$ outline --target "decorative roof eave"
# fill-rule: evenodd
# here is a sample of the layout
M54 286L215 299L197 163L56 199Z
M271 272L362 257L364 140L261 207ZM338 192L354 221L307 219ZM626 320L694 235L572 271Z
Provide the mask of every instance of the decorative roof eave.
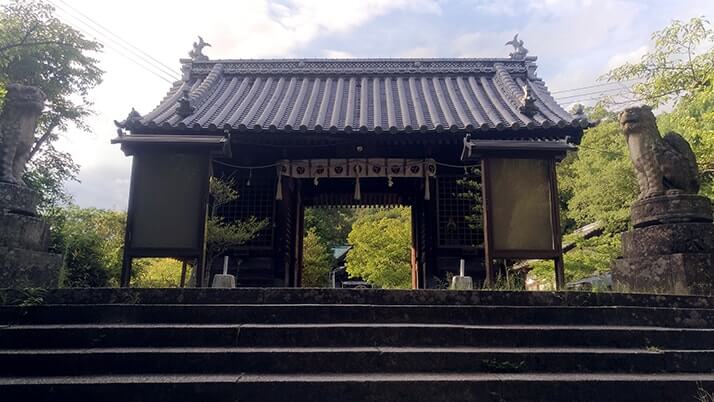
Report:
M524 59L498 58L471 59L465 58L446 58L360 59L243 59L201 60L181 59L192 76L208 74L214 69L216 65L221 65L224 74L296 74L307 75L336 74L343 75L357 74L361 75L368 74L451 74L492 73L496 71L494 64L500 64L508 73L527 73L531 64L536 61L538 57L525 57Z
M156 134L137 134L125 135L120 129L119 136L111 140L111 144L120 144L126 155L132 155L137 149L155 146L174 146L188 148L192 150L203 149L215 155L230 156L231 151L229 139L228 135L207 135L203 134L197 135L184 134L180 135Z
M534 139L541 140L557 139L562 140L568 139L571 144L579 144L583 133L583 129L590 127L588 121L582 120L568 123L562 122L558 125L526 126L515 124L511 126L502 125L497 128L493 127L451 128L391 130L389 137L407 135L418 136L423 135L428 136L432 135L443 136L453 135L462 138L469 135L475 138L484 138L500 141L504 138L516 138L530 141ZM143 135L153 135L157 136L172 135L177 138L184 136L201 136L239 134L251 134L256 135L262 133L302 135L320 135L329 138L333 136L368 135L378 135L385 132L382 130L369 130L364 127L352 129L347 126L347 130L334 128L317 130L304 128L292 129L279 129L275 127L248 127L241 125L234 127L230 126L218 127L211 125L206 127L196 126L188 126L181 124L174 126L167 124L160 125L152 124L135 124L121 128L130 130L132 134L123 136L123 138L136 137ZM112 143L119 143L114 139Z

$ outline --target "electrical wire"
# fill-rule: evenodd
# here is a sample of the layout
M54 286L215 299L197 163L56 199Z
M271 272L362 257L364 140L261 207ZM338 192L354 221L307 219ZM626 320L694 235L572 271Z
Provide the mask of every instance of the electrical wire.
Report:
M47 1L54 6L60 11L65 14L64 17L65 22L84 34L88 36L98 36L102 39L108 39L112 44L104 42L103 45L107 48L126 58L128 60L155 76L171 84L175 83L176 77L167 75L159 70L151 68L151 63L140 59L137 60L137 56L122 50L112 45L117 42L103 35L95 29L80 20L60 7L57 6L49 0ZM68 17L73 19L74 23L68 19Z

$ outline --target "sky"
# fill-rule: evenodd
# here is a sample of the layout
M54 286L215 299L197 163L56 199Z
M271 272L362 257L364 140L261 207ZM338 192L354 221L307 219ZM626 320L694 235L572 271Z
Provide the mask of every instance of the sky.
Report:
M69 152L81 166L80 182L70 182L65 186L79 206L126 210L131 162L110 139L117 135L113 120L123 120L133 106L141 115L150 112L168 91L171 82L181 76L179 59L186 58L198 34L213 46L203 50L211 59L288 58L452 57L506 57L512 49L503 45L518 32L531 56L537 56L538 74L563 105L592 102L603 90L620 91L613 86L567 91L603 83L597 79L610 69L628 61L637 61L651 46L650 35L675 19L686 20L695 16L714 17L714 0L315 0L191 0L136 0L110 1L84 0L46 0L56 6L59 18L105 45L104 51L97 56L105 73L103 82L90 93L95 114L87 120L92 132L86 133L73 128L62 134L57 148Z

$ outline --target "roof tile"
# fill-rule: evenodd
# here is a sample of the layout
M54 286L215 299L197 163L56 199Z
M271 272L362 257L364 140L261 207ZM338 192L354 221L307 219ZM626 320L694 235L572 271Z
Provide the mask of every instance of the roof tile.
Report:
M523 60L503 59L365 59L343 60L248 60L187 61L183 69L185 81L176 82L156 109L142 118L123 122L126 128L133 130L149 127L257 130L346 131L372 132L481 130L562 127L586 127L588 122L570 115L553 98L542 81L534 75L534 57ZM535 99L537 111L531 118L520 112L526 85ZM177 103L187 89L193 112L184 118L177 114Z

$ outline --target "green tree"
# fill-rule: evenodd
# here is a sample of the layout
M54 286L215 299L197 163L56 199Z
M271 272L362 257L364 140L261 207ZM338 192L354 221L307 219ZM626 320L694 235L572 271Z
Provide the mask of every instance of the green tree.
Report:
M303 243L303 260L302 287L327 287L329 283L329 274L332 263L332 256L329 249L318 235L314 228L310 228L306 232Z
M700 18L693 18L689 22L675 21L669 26L653 34L653 48L637 63L629 63L614 69L603 77L611 81L638 79L632 90L637 97L654 106L674 104L672 112L658 114L658 124L661 132L678 131L689 141L697 157L702 175L702 193L713 197L714 155L714 45L714 34L708 22ZM564 209L565 227L571 229L594 222L601 222L605 228L603 236L587 240L577 240L575 249L564 255L567 281L607 271L621 250L619 233L627 229L629 222L629 208L639 192L625 142L622 137L616 114L607 110L608 103L604 103L588 111L592 119L601 119L601 124L586 131L578 153L570 156L559 165L558 172L562 199L566 205ZM531 275L548 282L552 281L552 262L537 263Z
M610 71L603 77L609 81L639 80L632 88L633 92L654 107L662 105L670 101L676 101L711 85L711 78L714 71L714 33L708 21L700 17L695 17L686 22L675 20L662 30L654 32L651 37L654 45L653 49L645 54L638 63L626 63ZM702 47L707 47L702 52Z
M671 112L658 115L658 122L661 132L674 131L679 132L689 141L696 156L702 176L702 193L714 199L714 31L708 21L702 18L693 18L686 22L675 20L667 27L652 34L653 49L645 54L638 63L627 63L611 71L603 77L610 81L617 81L633 79L640 80L633 87L633 92L643 100L653 106L660 106L672 101L675 106Z
M663 114L658 117L658 123L662 132L675 131L680 133L689 141L696 156L700 173L701 188L700 193L714 200L714 73L712 73L707 84L691 94L682 98L671 112Z
M235 247L244 244L259 234L268 224L267 219L259 220L254 217L239 221L229 222L219 215L218 210L223 206L238 199L239 195L235 188L235 182L230 178L211 177L210 184L211 208L206 224L206 265L208 274L215 258L225 253ZM190 284L195 283L195 270L191 270Z
M85 120L91 113L91 104L88 98L90 90L100 83L103 72L94 56L103 47L99 43L85 38L80 32L56 18L52 6L40 0L13 0L0 7L0 89L11 82L37 86L47 95L46 107L39 122L28 168L28 183L43 194L44 207L68 200L63 188L64 181L77 178L78 168L69 154L57 151L52 144L60 134L72 126L89 131ZM1 97L5 90L0 90Z
M71 206L64 208L56 208L49 211L47 215L51 228L50 251L66 255L63 270L64 286L79 287L117 286L121 270L126 219L126 212L105 210L93 208L80 208L76 206Z
M629 221L629 210L631 203L637 198L638 190L631 162L628 155L626 144L620 132L619 124L612 118L608 118L597 126L586 131L577 155L560 168L560 188L571 197L567 201L567 216L575 222L575 228L594 222L602 222L610 233L615 233L626 229Z
M352 228L352 225L357 218L358 210L354 208L325 208L318 207L314 208L306 208L305 213L304 222L306 231L313 227L315 232L329 248L339 245L343 245L347 243L347 238Z
M353 247L348 253L346 259L346 269L350 276L362 278L373 285L384 288L411 288L411 257L410 250L411 226L410 209L405 207L379 210L367 215L362 215L356 220L348 237L348 241Z
M179 287L181 278L182 265L181 261L169 258L150 258L135 260L132 278L132 283L133 287L144 288L162 288ZM191 274L188 272L187 277Z

